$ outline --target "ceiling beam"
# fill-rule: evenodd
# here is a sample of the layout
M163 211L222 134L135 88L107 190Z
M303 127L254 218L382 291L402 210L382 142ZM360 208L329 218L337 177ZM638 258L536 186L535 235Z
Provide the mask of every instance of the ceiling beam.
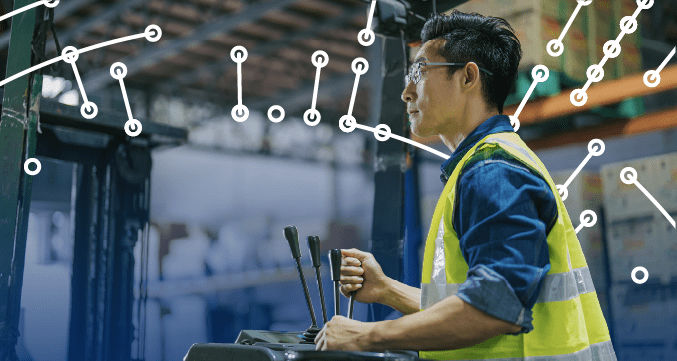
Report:
M112 5L95 14L80 21L77 25L60 34L57 34L60 44L63 47L70 44L70 43L75 37L86 33L93 27L113 20L121 14L128 10L133 8L138 5L143 4L145 0L119 0ZM46 52L48 53L56 50L56 47L53 41L47 44Z
M364 9L358 8L348 8L339 16L328 19L321 19L314 23L314 25L297 32L292 33L278 40L272 41L250 49L249 55L265 57L296 42L336 28L344 24L360 14L364 14ZM206 65L200 66L191 71L180 74L166 82L163 87L170 89L175 89L184 85L192 82L199 78L201 74L210 74L211 78L216 78L220 74L224 74L236 65L228 57L227 59L219 60Z
M91 4L91 0L71 0L62 4L61 4L54 9L54 21L55 23L67 17L71 14L75 12L87 4ZM4 50L7 46L9 44L10 32L8 31L0 37L0 50Z
M298 111L310 108L312 97L314 90L314 80L303 82L296 91L283 91L273 97L261 99L253 102L250 107L251 109L264 110L273 105L281 105L287 114L292 114ZM320 79L320 83L318 87L318 104L320 99L324 99L340 95L340 93L349 91L354 82L355 76L352 72L344 74L335 75L327 79Z
M167 41L163 45L146 47L140 53L126 57L122 61L127 67L128 71L127 75L130 76L145 68L158 63L167 58L178 54L183 50L221 33L226 33L245 23L254 22L265 16L268 12L286 7L298 0L275 0L255 3L247 6L242 11L232 14L223 15L198 27L188 36ZM110 75L108 68L100 68L92 71L92 75L84 79L85 88L89 91L95 91L101 89L114 80Z

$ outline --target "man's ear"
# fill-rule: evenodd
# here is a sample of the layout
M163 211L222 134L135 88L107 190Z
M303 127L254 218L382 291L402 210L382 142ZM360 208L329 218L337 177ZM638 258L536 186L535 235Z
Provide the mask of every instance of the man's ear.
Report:
M462 83L463 88L468 89L474 88L476 86L480 83L480 71L476 63L472 62L468 62L463 69L463 85Z

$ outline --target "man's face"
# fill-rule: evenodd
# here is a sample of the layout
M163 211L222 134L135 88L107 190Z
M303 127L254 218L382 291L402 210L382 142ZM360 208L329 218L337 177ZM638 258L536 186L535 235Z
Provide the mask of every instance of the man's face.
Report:
M416 85L411 79L406 85L401 97L407 106L412 133L422 137L433 136L455 127L454 123L460 102L461 92L455 81L456 75L449 77L449 66L422 66L421 71L421 77ZM424 43L416 55L414 63L421 62L446 62L447 60L438 53L446 41L442 39L435 39Z

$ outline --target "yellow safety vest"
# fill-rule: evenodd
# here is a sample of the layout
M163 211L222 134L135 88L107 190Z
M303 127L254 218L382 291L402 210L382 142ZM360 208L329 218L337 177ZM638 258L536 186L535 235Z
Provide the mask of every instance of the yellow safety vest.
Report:
M533 312L533 331L516 335L500 335L468 348L443 351L420 351L420 358L440 360L577 360L616 361L606 322L603 316L584 255L569 216L552 179L541 161L513 131L489 135L481 140L465 154L452 173L437 203L426 242L422 271L421 310L441 300L456 293L459 287L467 278L468 266L462 254L458 237L452 225L457 181L463 167L476 150L487 148L494 149L502 148L546 180L556 198L558 214L557 221L547 236L550 263L551 267L542 284Z

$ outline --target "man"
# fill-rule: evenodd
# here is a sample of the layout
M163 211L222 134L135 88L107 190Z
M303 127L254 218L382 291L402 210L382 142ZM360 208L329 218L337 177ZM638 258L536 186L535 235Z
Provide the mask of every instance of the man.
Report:
M427 359L576 360L616 360L609 335L574 228L552 180L544 166L513 130L508 117L501 114L509 90L515 79L521 55L520 44L509 24L504 19L454 12L446 16L435 16L427 21L422 31L423 43L410 70L401 99L407 103L412 132L423 137L437 134L453 154L442 166L442 180L446 184L434 213L425 247L421 289L408 286L387 277L371 254L353 249L343 251L341 290L346 295L356 290L356 300L366 303L377 302L393 307L405 315L399 319L365 324L336 315L320 332L316 340L317 349L363 350L408 349L421 351L420 356Z

